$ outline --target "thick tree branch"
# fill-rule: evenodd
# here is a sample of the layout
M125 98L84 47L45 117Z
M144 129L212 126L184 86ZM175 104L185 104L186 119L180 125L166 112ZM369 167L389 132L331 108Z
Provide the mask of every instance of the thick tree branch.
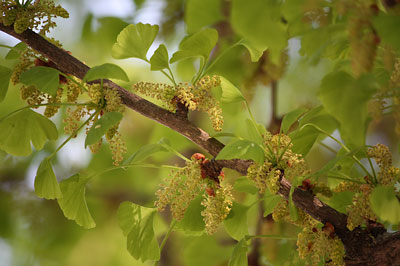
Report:
M346 247L347 257L346 261L348 265L400 265L400 237L399 233L390 234L378 232L373 230L368 231L359 229L349 231L346 226L347 216L337 211L323 203L319 199L309 192L296 188L293 194L293 200L296 206L302 209L316 219L324 223L329 222L335 227L335 231L341 239ZM164 125L181 134L207 151L213 156L217 155L224 145L214 138L211 138L208 133L192 124L185 115L172 113L124 89L111 81L107 80L105 84L118 90L124 104L128 107L153 120ZM73 75L79 78L83 78L89 67L63 50L55 46L31 30L27 30L21 34L14 33L13 27L5 26L0 22L0 30L20 40L52 61L57 67L62 72ZM245 176L247 169L251 162L244 160L222 160L217 162L220 166L234 169ZM282 178L279 193L288 199L291 186L288 180Z

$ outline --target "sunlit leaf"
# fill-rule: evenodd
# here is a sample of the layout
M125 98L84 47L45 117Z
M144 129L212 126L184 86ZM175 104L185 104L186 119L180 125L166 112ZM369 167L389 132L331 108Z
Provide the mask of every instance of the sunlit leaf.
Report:
M10 78L12 73L12 70L6 67L0 65L0 101L1 103L4 99L7 93L9 85Z
M234 202L231 210L229 214L225 220L223 221L226 230L230 236L234 239L239 241L240 239L244 238L244 236L248 235L247 212L249 210L249 206L246 206L236 202Z
M271 193L268 197L265 194L264 205L264 217L272 213L275 207L278 203L278 202L282 200L282 197L278 195L274 194Z
M145 145L141 147L134 153L123 162L123 165L126 165L135 163L140 162L152 155L159 152L166 152L168 151L165 147L164 145L158 143L155 143L151 144Z
M165 45L164 44L160 44L156 51L154 53L152 57L150 58L151 70L154 71L166 69L170 68L169 67L169 57L167 49Z
M173 54L172 59L171 57L170 64L186 58L194 57L198 57L202 58L202 65L204 65L209 56L209 55L216 44L218 39L218 32L214 29L205 29L198 32L183 39L179 46L179 50Z
M338 211L346 214L347 210L347 208L351 203L352 205L352 201L354 194L354 192L348 191L341 191L343 192L334 193L332 197L329 200L329 206L333 208Z
M258 47L257 47L247 40L246 39L242 39L244 40L240 41L240 44L247 48L247 49L249 52L251 57L251 61L253 62L257 62L261 57L263 53L266 49L261 49Z
M357 80L345 72L340 71L329 74L322 81L321 88L319 96L327 112L339 121L340 125L340 131L342 138L346 144L361 148L365 143L368 113L367 106L368 101L375 91L375 82L371 76L362 76Z
M234 248L231 256L229 260L229 266L246 266L248 265L247 256L248 245L246 239L242 239L236 244Z
M186 23L188 33L193 33L199 30L205 26L213 25L215 23L223 19L221 12L221 0L190 0L186 2L185 15L184 19Z
M300 108L292 111L286 114L283 119L281 125L281 131L286 134L289 130L291 126L295 123L302 114L308 110L304 108Z
M227 145L221 150L216 158L217 160L242 159L246 159L253 160L258 163L263 163L265 158L264 151L259 145L251 141L245 140L239 140L232 142Z
M37 171L34 183L35 192L37 196L43 198L48 199L52 199L59 198L63 196L61 191L60 186L53 171L49 158L45 158L41 163Z
M98 120L93 124L88 133L85 140L85 147L94 144L99 141L102 137L108 130L109 129L115 125L121 120L123 116L121 113L117 112L109 112L107 113L106 113Z
M129 25L121 31L117 38L117 42L113 45L112 50L112 56L117 59L121 59L133 57L134 58L138 58L147 61L147 53L155 38L158 33L159 27L156 25L138 23Z
M151 208L146 208L131 202L122 202L118 210L118 220L121 228L125 236L127 236L127 248L130 253L135 259L139 259L143 262L149 260L159 260L160 256L160 250L154 232L153 221L156 210Z
M32 152L31 147L31 142L37 150L41 150L47 140L56 140L58 137L57 129L53 122L45 117L29 109L25 109L10 116L0 121L0 148L10 154L17 156L27 156Z
M85 81L91 81L99 79L115 79L122 80L128 82L129 82L129 79L127 75L124 70L120 67L114 64L108 63L106 63L101 65L92 67L86 74L84 78L82 79Z
M234 188L236 191L245 192L251 194L256 194L258 191L257 187L255 187L254 183L246 178L246 177L235 179Z
M396 195L394 188L391 186L377 186L372 193L370 199L372 209L377 216L384 221L388 222L392 224L398 224L400 221L400 202Z
M9 60L18 59L20 57L22 50L23 52L26 48L27 46L24 42L20 42L13 47L15 49L10 49L10 50L5 57L5 59ZM19 50L20 52L18 52Z
M230 21L235 32L242 36L256 49L262 51L268 48L271 53L271 57L274 62L279 62L280 51L286 47L287 43L287 35L284 24L281 21L281 14L279 1L269 0L254 0L250 3L246 0L233 0L232 5Z
M400 27L399 29L400 17L396 14L388 14L381 12L377 15L379 16L374 16L373 19L374 28L377 32L383 43L394 47L398 50L400 50Z
M222 102L227 103L244 101L245 99L240 90L229 81L223 77L220 77L221 82L222 96L220 100Z
M201 212L204 210L204 206L200 205L203 200L203 196L198 196L197 198L191 201L188 207L185 212L183 219L178 222L175 227L178 230L182 231L185 235L189 235L198 236L203 234L204 233L205 225Z
M82 178L77 174L73 176L60 182L60 186L62 194L62 198L58 198L58 203L64 214L68 219L75 220L76 223L81 226L88 229L95 227L96 225L89 211L86 201L85 195L86 187L85 187L88 180L87 178Z
M265 132L261 131L260 132L257 130L260 130L260 127L264 127L260 124L254 124L251 119L246 119L246 128L248 133L249 139L250 140L255 142L259 144L261 144L263 143L263 139L261 135L259 135Z
M59 75L60 75L59 71L55 69L50 67L40 66L35 66L24 72L20 76L20 80L23 84L28 85L33 85L41 91L50 95L55 95L59 86Z

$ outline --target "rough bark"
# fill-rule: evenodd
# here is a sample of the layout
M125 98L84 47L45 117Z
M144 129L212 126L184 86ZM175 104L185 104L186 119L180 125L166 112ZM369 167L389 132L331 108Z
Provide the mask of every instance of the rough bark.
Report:
M309 191L305 191L296 187L292 196L293 201L295 205L323 223L330 222L335 228L335 232L342 241L346 249L346 265L400 265L400 232L392 233L387 233L379 225L371 226L364 230L357 228L352 231L348 230L346 226L347 216L339 212L325 204ZM155 121L168 127L184 136L214 156L225 146L215 138L211 138L208 133L192 124L185 115L178 113L172 113L128 91L108 80L103 83L110 87L117 89L123 102L126 106ZM53 45L41 36L30 30L27 30L20 34L14 32L13 27L5 26L0 22L0 30L24 42L32 48L53 62L59 70L67 74L73 75L79 78L83 78L86 73L90 68L64 50ZM233 169L244 175L246 174L248 166L252 163L251 161L234 159L236 160L221 160L216 162L219 166ZM283 177L280 182L281 186L278 193L288 199L291 186L290 182Z

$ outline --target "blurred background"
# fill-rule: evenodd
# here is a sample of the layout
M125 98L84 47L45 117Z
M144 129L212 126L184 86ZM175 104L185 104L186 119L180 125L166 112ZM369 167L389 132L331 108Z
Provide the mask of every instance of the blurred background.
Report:
M11 157L0 150L0 266L32 266L91 265L96 266L153 265L133 260L126 249L126 241L116 219L116 211L121 202L127 200L149 207L153 206L158 185L168 175L168 171L136 167L125 170L117 170L96 176L88 184L86 194L87 203L97 225L95 229L86 230L65 218L56 201L37 198L33 191L33 182L37 168L42 159L53 151L64 139L62 121L66 111L62 109L53 119L61 135L58 141L48 143L42 151L33 153L27 157ZM140 22L161 25L160 34L150 50L149 55L162 43L166 43L170 54L177 50L179 42L185 35L205 26L192 23L185 12L187 0L83 0L58 1L70 14L70 19L57 19L58 26L49 35L61 41L63 47L89 66L111 62L119 65L127 72L131 82L119 84L129 90L132 84L139 81L169 82L157 72L151 72L149 65L136 59L117 60L111 59L111 49L119 32L128 24ZM274 132L283 114L298 107L314 107L318 105L317 93L322 76L333 68L329 60L309 61L300 56L300 40L293 38L282 56L281 65L270 66L251 63L248 52L242 47L233 48L211 71L222 75L238 86L250 103L257 121ZM185 236L178 232L173 233L163 251L161 265L226 265L235 243L221 227L215 237L205 236ZM156 142L164 137L169 139L173 147L188 157L195 152L203 152L186 139L173 131L127 109L124 118L121 131L128 147L127 157L144 144ZM53 167L59 181L79 172L85 174L100 172L112 165L111 152L105 144L97 155L84 148L85 134L81 134L62 149L58 154ZM262 258L263 265L299 265L294 240L265 240ZM240 103L223 105L224 131L243 135L248 114ZM398 142L392 128L392 118L388 117L372 125L367 144L383 143L397 148ZM222 12L209 17L205 23L219 30L220 40L214 54L228 45L236 38L226 21L226 14ZM5 101L0 104L0 117L26 104L20 100L18 88L10 87ZM335 155L316 144L307 157L312 169L318 169ZM274 224L269 217L265 217L262 232L273 234L295 235L298 229L286 224ZM185 60L172 66L180 81L189 81L197 66L193 60ZM182 165L182 160L169 154L158 154L149 159L150 163ZM170 215L164 211L156 220L156 234L161 240L170 222ZM204 114L193 113L190 119L214 135L209 119ZM255 204L249 211L249 231L255 233L259 210ZM257 200L257 195L246 196L237 192L236 199L246 205ZM13 46L19 42L0 31L0 43ZM8 50L0 47L0 64L12 67L15 61L3 59ZM240 175L228 170L224 173L232 184ZM338 149L337 144L324 140L326 144ZM268 54L264 54L263 60L268 62ZM398 152L392 150L397 162ZM224 143L229 139L220 138ZM226 5L230 1L221 1Z

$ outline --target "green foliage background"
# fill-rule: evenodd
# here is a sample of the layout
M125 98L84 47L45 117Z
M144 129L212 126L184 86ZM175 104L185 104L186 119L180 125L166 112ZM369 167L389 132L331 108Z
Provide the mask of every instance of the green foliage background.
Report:
M116 265L152 265L152 262L141 262L133 258L126 249L126 239L118 226L117 213L120 202L129 201L152 208L158 186L168 174L167 170L136 167L108 172L96 176L86 185L86 200L93 220L82 222L97 226L89 230L77 226L74 221L67 220L55 200L38 199L33 192L35 173L41 161L55 150L65 137L62 128L63 111L51 120L57 125L60 140L45 143L44 149L23 157L13 157L0 150L0 260L15 265L92 265L97 266ZM345 29L340 23L316 29L305 28L300 19L300 9L307 1L287 1L283 8L278 1L269 0L267 9L264 1L234 0L231 4L231 22L233 30L239 35L244 35L252 43L254 50L269 48L271 61L278 64L281 50L288 46L289 64L278 86L277 115L281 116L298 108L314 108L315 116L303 119L299 127L311 122L339 137L339 131L344 142L353 147L369 144L383 143L389 145L394 157L394 165L398 165L398 138L393 129L393 116L386 116L378 123L371 123L366 134L363 127L368 120L367 103L376 88L380 77L390 75L378 66L375 72L357 80L348 74L350 67ZM130 23L145 22L149 14L158 14L152 24L162 24L161 35L152 46L152 52L165 40L170 52L178 50L178 42L186 33L193 33L205 26L215 25L220 30L228 20L221 5L226 1L173 0L169 1L132 1L128 7L133 9L128 17L103 16L89 13L97 1L72 1L59 1L73 16L66 21L60 19L53 33L72 54L90 66L111 62L119 64L127 73L131 81L118 83L127 88L138 81L169 82L166 78L150 70L149 66L136 59L116 60L111 58L111 49L119 32ZM246 249L245 242L236 243L228 234L239 240L247 233L245 218L233 224L226 222L215 236L200 235L195 231L188 236L179 231L172 234L161 255L164 265L226 265L234 250ZM250 54L243 44L230 49L210 71L220 74L240 88L248 101L258 123L268 126L271 121L271 86L249 84L257 64L250 61L258 54ZM93 155L84 147L84 135L66 146L53 161L53 169L59 181L65 180L61 189L68 191L68 182L86 182L77 176L70 180L65 179L79 172L89 175L103 171L113 164L108 147L103 146L100 153ZM122 133L128 147L128 157L145 144L158 142L162 138L168 138L174 148L188 157L200 149L185 138L169 129L127 109L122 124ZM247 212L248 233L253 234L257 223L257 205L247 206L258 200L253 185L247 183L235 172L226 170L226 175L238 191L235 196L242 205L233 206L237 214L244 217ZM263 244L261 261L266 265L303 265L297 258L295 243L292 239L265 239ZM305 128L303 134L294 137L295 152L307 154L307 161L314 172L336 157L322 146L307 144L311 140L324 140L313 128ZM224 130L252 140L248 113L239 101L221 105L225 121ZM398 16L379 15L374 22L383 42L399 48ZM0 105L0 118L25 104L19 99L19 90L10 86L4 100ZM263 231L273 235L295 236L299 229L287 224L265 220ZM181 81L190 79L197 66L191 59L186 59L173 66ZM169 216L165 213L154 216L155 234L159 241L168 229ZM147 161L156 164L183 165L183 161L166 153L157 153ZM209 132L214 132L206 115L194 112L190 119ZM12 67L15 61L3 59L8 51L3 48L0 65ZM219 52L233 40L223 38L220 32ZM15 41L0 33L0 43L14 45ZM326 144L339 151L339 145L326 139ZM271 201L263 207L272 212ZM243 258L231 257L240 265ZM289 22L286 26L281 21L282 15ZM230 138L222 136L221 141L227 143ZM325 110L317 109L320 104L324 104ZM259 31L266 33L260 38ZM75 214L64 214L70 218Z

